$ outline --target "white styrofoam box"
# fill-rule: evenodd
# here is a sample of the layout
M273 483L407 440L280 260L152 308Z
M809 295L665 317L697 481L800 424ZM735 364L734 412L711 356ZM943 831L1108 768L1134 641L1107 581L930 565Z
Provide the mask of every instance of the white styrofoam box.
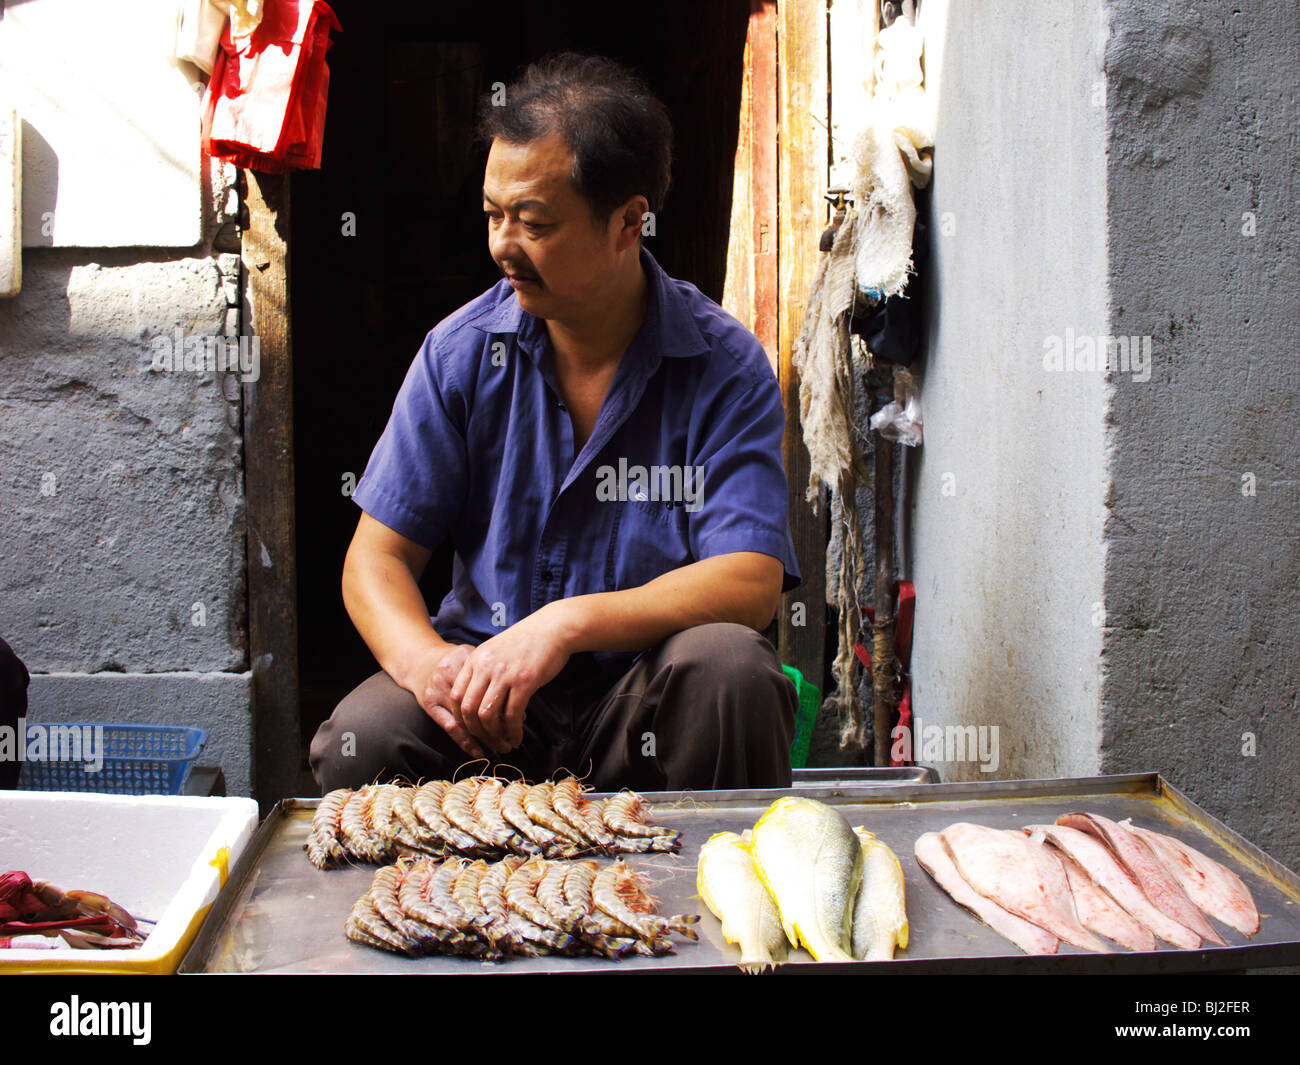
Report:
M0 872L19 869L35 879L49 880L65 890L82 889L104 894L136 916L158 921L144 945L138 949L94 951L65 947L47 950L0 950L0 972L49 970L173 972L198 928L196 917L210 906L256 828L259 814L253 799L173 796L121 796L80 793L0 791Z

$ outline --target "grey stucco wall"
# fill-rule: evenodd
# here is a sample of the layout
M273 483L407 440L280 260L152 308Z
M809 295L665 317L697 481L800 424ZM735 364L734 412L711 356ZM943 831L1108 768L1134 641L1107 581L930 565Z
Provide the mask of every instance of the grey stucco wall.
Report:
M210 733L196 764L223 767L228 795L250 795L252 786L249 755L250 719L249 673L175 671L131 674L97 673L64 673L34 674L29 691L29 721L38 722L110 721L115 723L180 725L204 728Z
M926 1L921 10L927 37L927 92L938 94L933 197L933 297L922 394L925 440L916 457L907 552L917 593L913 685L922 742L932 726L982 725L989 754L996 735L997 761L944 745L941 758L917 749L917 759L937 765L945 780L1089 775L1100 768L1100 629L1094 605L1102 599L1107 381L1097 372L1054 372L1043 368L1046 338L1107 333L1105 110L1095 90L1101 79L1106 26L1103 0L1025 4L1008 21L1004 4ZM931 34L945 37L942 54L930 50Z
M208 372L161 372L153 368L155 336L221 336L238 332L239 256L214 250L213 240L236 206L219 182L205 180L205 241L193 249L24 249L22 292L0 303L0 630L35 676L29 695L29 719L198 724L214 731L202 763L222 765L232 794L247 793L250 779L249 676L247 672L241 407L237 380Z
M1300 578L1300 441L1296 433L1300 369L1300 228L1297 224L1297 57L1300 53L1300 5L1290 2L1226 5L1148 2L1116 5L1106 61L1109 122L1109 279L1113 331L1153 336L1153 374L1148 384L1118 383L1113 396L1109 433L1114 490L1107 527L1102 768L1108 771L1158 768L1197 802L1291 867L1300 866L1300 744L1296 740L1300 643L1295 634Z
M918 593L914 690L922 724L1000 724L1000 778L1157 770L1209 811L1292 867L1300 863L1300 744L1295 743L1300 646L1294 635L1300 581L1297 314L1296 64L1300 48L1300 5L1266 2L1239 10L1207 3L1043 3L1018 8L1016 35L1007 35L995 5L927 0L927 80L939 95L934 196L936 295L923 396L926 436L916 467L909 552ZM1104 347L1105 337L1134 337L1151 362L1109 372L1046 369L1047 345L1069 330L1071 354ZM979 779L978 766L932 759L949 778Z

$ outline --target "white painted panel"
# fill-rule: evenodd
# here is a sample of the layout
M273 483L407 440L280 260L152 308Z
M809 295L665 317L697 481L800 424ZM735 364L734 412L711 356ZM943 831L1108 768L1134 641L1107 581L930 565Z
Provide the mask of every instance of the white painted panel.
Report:
M19 239L21 223L21 129L13 109L0 106L0 297L16 296L21 288L21 244Z
M0 96L23 117L23 246L193 246L201 237L199 122L200 95L190 83L186 72L170 63L177 9L174 0L32 0L7 6L0 27Z

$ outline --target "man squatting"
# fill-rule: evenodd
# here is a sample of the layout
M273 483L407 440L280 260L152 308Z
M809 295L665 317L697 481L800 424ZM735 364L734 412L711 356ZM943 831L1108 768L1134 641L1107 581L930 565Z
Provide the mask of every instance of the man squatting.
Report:
M402 775L412 780L450 778L471 759L486 758L541 781L566 768L598 790L662 790L788 786L796 698L770 644L760 635L799 576L789 532L782 446L784 412L776 380L757 338L691 284L669 278L641 243L643 222L661 207L670 182L672 129L665 110L640 77L606 59L563 54L533 65L506 92L506 106L480 105L479 132L490 145L482 193L490 253L504 278L430 331L399 390L392 413L353 497L363 511L344 563L343 596L350 617L382 668L341 701L311 743L311 768L323 791ZM635 467L673 469L702 477L690 507L637 484L610 500L608 471ZM432 619L416 584L433 551L449 536L454 549L453 586Z

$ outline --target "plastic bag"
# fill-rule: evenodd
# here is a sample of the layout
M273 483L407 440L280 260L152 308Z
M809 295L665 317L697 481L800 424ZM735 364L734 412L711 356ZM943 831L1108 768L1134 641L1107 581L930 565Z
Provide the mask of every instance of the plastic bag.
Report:
M320 168L329 74L324 55L330 46L329 29L341 29L333 10L322 0L267 0L261 22L247 37L233 38L228 26L203 100L202 141L204 153L246 167L270 173Z
M918 388L914 377L904 369L898 369L895 373L895 399L872 415L869 423L870 429L879 431L883 439L899 442L906 446L915 447L921 444L923 430Z

